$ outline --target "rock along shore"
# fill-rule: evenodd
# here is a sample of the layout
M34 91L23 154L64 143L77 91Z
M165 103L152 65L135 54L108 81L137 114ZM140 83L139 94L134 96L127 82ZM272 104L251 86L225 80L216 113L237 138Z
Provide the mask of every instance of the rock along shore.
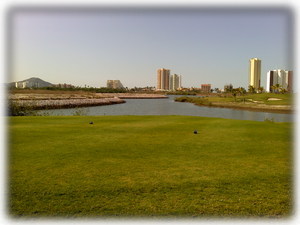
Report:
M101 98L97 99L54 99L56 100L50 99L46 99L40 100L42 99L34 100L13 100L11 101L19 106L29 106L33 109L53 109L72 108L81 107L98 106L105 105L118 104L125 103L125 100L118 98Z
M155 99L168 98L168 96L159 94L155 94L127 93L78 93L67 93L69 94L61 93L48 94L42 93L44 94L30 93L17 93L15 94L11 94L7 97L12 100L46 100L51 99L55 100L62 99L87 99L87 98L91 99L106 98L116 98L114 97L121 99Z
M29 107L33 109L55 109L70 108L83 107L96 106L116 104L119 104L127 102L123 99L153 99L168 98L167 96L158 94L146 94L124 93L63 93L17 93L15 94L9 94L8 97L11 102L20 106L25 106Z

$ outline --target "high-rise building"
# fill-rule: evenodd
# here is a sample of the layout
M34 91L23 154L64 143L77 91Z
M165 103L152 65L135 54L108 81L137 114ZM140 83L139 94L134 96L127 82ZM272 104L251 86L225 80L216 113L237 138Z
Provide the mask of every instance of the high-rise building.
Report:
M257 58L252 58L251 60L250 58L249 71L249 86L253 86L256 90L257 89L260 87L261 83L261 60Z
M286 71L287 73L288 79L287 77L288 82L287 89L288 92L293 92L293 71Z
M201 84L201 91L204 92L208 93L211 92L211 84Z
M170 75L169 82L169 90L173 91L176 89L174 88L173 87L175 82L175 78L174 80L175 76L173 76L176 74L174 74L172 75Z
M157 90L169 90L170 86L169 88L170 71L171 70L167 69L162 68L157 70Z
M116 89L120 89L124 88L121 82L119 81L121 80L107 80L107 88Z
M170 85L169 89L173 91L177 91L176 90L181 88L181 75L174 74L170 76L170 80L169 81Z
M272 86L276 86L274 85L279 84L281 88L283 88L290 92L292 92L292 85L293 87L292 80L293 80L292 77L293 72L292 71L278 70L271 70L273 71L268 71L267 76L266 91L269 92L273 92L272 87Z

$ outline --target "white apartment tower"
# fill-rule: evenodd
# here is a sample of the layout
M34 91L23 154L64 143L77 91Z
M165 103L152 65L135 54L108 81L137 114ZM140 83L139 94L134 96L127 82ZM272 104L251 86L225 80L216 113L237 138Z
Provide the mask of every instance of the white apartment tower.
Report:
M260 87L261 79L261 60L257 58L253 58L248 62L250 62L249 67L249 86L253 86L256 90L257 89Z
M279 84L281 88L283 88L290 92L291 90L292 92L292 71L282 70L279 69L277 70L268 71L267 76L266 91L268 92L272 92L272 86L274 86L277 84Z
M181 88L181 75L174 74L170 76L170 85L169 89L173 91L177 91L176 90Z

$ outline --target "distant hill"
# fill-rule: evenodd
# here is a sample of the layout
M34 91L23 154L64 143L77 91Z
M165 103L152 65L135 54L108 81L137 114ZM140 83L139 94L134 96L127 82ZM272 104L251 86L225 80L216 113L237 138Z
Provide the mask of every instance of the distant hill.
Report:
M19 88L29 88L50 87L54 85L39 78L33 77L22 81L12 82L11 85L12 86Z

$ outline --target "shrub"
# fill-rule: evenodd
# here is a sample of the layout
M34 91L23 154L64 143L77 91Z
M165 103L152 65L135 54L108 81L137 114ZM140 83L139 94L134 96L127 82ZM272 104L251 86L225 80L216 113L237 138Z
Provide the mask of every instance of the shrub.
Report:
M210 106L213 104L207 99L202 97L178 97L180 98L176 98L175 101L182 102L188 102L196 104L194 105L199 105Z
M25 104L21 105L14 101L10 100L8 102L8 115L11 116L26 116L37 115L38 113L35 109L34 111L34 106L31 104Z
M175 99L175 101L180 102L190 102L190 97L179 97Z

